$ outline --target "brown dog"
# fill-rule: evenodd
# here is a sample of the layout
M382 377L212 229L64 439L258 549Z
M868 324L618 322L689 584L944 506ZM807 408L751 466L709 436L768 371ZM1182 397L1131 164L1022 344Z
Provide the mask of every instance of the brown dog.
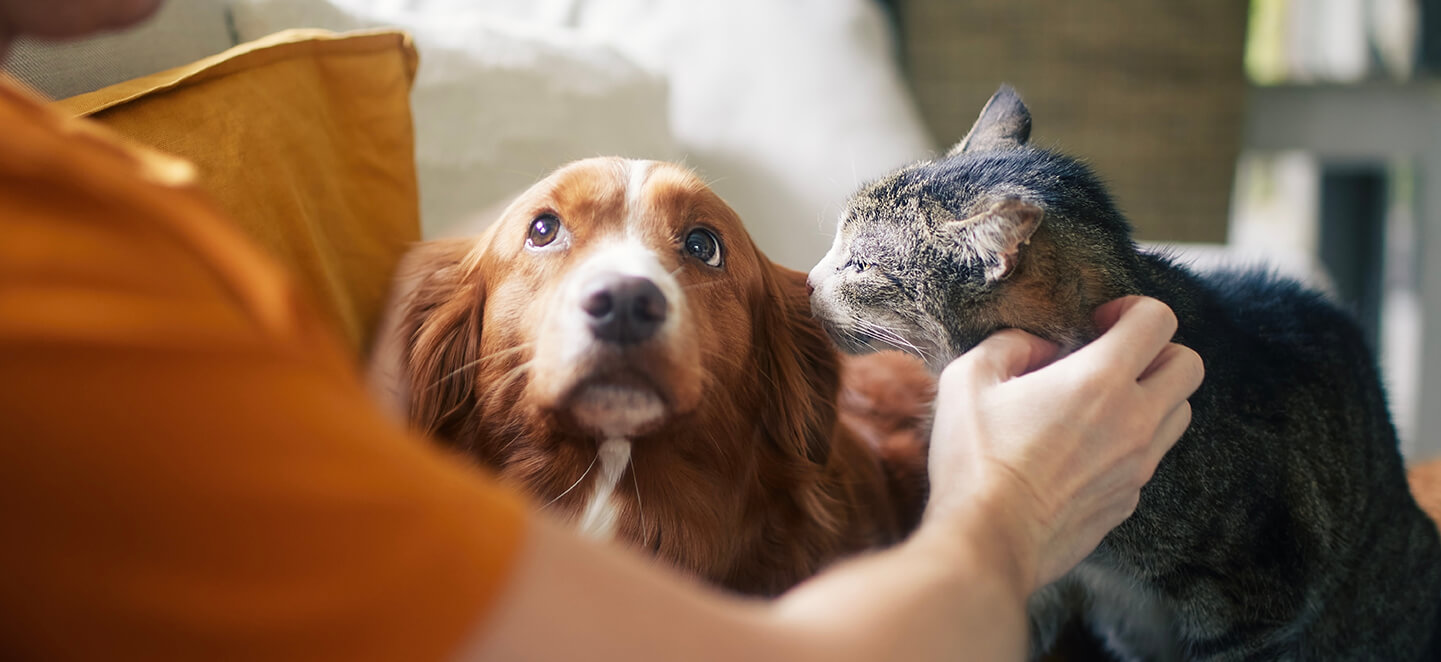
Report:
M530 493L547 509L592 537L619 539L711 581L746 593L777 594L845 554L895 542L918 517L924 468L919 418L912 427L912 444L892 440L892 467L837 419L841 362L810 312L804 274L774 265L755 247L735 213L691 172L672 164L606 158L573 162L530 188L480 237L423 243L403 260L396 294L375 355L373 383L411 424L462 450ZM890 486L910 484L897 499Z

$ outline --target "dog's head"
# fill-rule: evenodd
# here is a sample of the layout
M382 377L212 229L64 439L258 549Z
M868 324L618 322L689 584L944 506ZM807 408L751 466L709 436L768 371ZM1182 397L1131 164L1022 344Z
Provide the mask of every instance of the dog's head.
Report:
M670 473L695 467L696 480L736 486L738 475L777 470L793 476L825 466L835 423L837 357L810 312L803 274L774 265L753 244L735 213L701 181L682 166L602 157L568 164L523 193L481 237L422 243L403 260L396 294L375 354L371 378L412 425L476 454L494 466L541 475L520 465L564 462L585 469L604 440L627 439L638 464L665 464ZM575 477L568 473L531 486L542 499L561 490Z

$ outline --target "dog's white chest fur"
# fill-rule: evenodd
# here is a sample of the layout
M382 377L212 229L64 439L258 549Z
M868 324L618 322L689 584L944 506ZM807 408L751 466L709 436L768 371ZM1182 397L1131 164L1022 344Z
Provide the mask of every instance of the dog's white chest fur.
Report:
M619 507L615 499L615 489L630 462L632 445L628 439L616 438L601 443L598 453L599 472L593 485L592 492L578 520L577 528L582 535L599 540L610 540L614 535L619 516Z

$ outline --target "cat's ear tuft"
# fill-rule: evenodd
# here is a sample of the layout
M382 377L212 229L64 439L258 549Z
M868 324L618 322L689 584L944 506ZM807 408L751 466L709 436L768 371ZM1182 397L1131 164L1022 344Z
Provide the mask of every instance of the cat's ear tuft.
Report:
M1020 262L1022 251L1041 224L1044 212L1039 206L1014 198L1007 198L994 204L986 210L969 218L945 223L944 230L960 253L960 259L966 262L984 264L984 275L988 283L1000 281L1008 277Z
M946 156L955 156L965 153L1017 148L1025 145L1029 138L1031 127L1031 117L1029 111L1012 86L1003 84L983 108L978 118L966 136L948 152Z

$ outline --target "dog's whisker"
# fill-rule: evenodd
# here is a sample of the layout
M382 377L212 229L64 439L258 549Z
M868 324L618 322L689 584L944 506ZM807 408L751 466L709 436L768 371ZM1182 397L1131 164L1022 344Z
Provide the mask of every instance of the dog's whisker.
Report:
M512 382L524 375L529 368L534 364L534 360L529 360L518 365L505 373L498 381L499 386L495 388L495 392L502 393L508 390Z
M544 510L555 503L575 489L586 477L595 465L600 453L597 453L582 475L569 487L560 494L542 506L541 509Z
M639 528L640 534L643 540L646 531L644 510L636 474L637 470L635 459L632 458L630 464L630 472L635 493L638 513L639 517Z
M530 348L534 343L523 343L514 347L496 351L490 354L465 363L454 370L442 376L423 390L426 392L435 389L456 376L485 362L498 359Z

